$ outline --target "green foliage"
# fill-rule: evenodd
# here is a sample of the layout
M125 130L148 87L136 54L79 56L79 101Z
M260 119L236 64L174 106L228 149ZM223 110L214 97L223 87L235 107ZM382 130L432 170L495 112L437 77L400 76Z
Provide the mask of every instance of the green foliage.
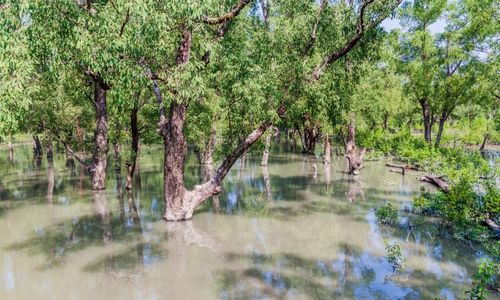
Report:
M375 213L376 216L378 221L383 224L388 225L392 225L396 223L398 218L398 213L393 207L391 202L387 202L385 205L377 209Z
M402 252L402 250L401 246L397 243L396 242L392 244L388 243L385 239L384 243L387 256L387 261L391 264L392 264L394 274L395 273L401 270L406 266L406 262Z
M486 300L489 294L488 289L493 289L498 283L500 272L500 264L498 261L484 260L479 264L479 269L474 276L474 280L473 284L472 289L466 292L468 299L475 300Z

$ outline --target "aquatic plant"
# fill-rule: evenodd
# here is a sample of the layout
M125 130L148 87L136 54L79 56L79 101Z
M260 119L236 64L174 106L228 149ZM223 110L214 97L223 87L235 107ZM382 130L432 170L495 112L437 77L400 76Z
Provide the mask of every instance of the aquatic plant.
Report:
M386 241L384 241L386 253L387 253L387 261L392 264L393 270L394 274L395 273L400 270L401 270L405 267L406 263L405 259L403 255L401 246L397 243L390 244Z
M465 292L469 299L474 300L481 300L486 299L489 294L490 294L488 290L493 289L493 287L498 285L498 279L500 272L500 263L489 260L484 260L479 264L479 268L477 272L474 276L474 281L472 287L472 289Z
M384 206L377 209L375 213L376 216L378 221L379 222L386 225L391 225L397 222L398 217L398 213L393 207L391 202L387 202Z

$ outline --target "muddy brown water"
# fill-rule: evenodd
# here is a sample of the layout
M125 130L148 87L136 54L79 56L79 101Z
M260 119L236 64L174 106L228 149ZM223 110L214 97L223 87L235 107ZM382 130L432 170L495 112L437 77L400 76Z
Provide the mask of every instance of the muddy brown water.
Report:
M389 171L384 161L368 162L360 175L355 177L345 174L346 163L343 157L333 157L331 168L325 168L321 162L295 154L271 154L269 168L259 166L259 158L248 157L244 163L238 161L224 181L224 191L217 199L206 202L189 222L167 223L162 220L162 150L145 148L142 152L133 193L124 191L124 176L108 169L107 188L104 192L91 192L89 178L78 165L67 164L64 155L56 155L52 165L44 158L39 166L32 160L30 147L16 147L14 162L9 162L7 151L0 152L0 299L354 299L460 299L469 286L482 251L446 238L432 221L408 213L414 195L432 187L417 180L417 172L405 176ZM399 225L382 227L376 221L374 209L383 205L390 200L399 211ZM401 245L407 266L395 274L386 256L384 241ZM202 172L191 154L186 169L186 181L190 187L197 184Z

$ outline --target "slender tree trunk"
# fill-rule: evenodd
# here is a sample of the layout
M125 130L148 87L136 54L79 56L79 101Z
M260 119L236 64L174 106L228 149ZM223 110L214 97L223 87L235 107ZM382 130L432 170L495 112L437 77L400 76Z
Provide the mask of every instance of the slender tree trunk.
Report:
M268 164L270 149L271 140L272 136L272 133L268 133L265 139L264 144L265 142L265 147L263 153L260 165L263 166L267 166Z
M383 128L385 130L389 129L388 128L389 113L387 112L386 111L384 115Z
M12 136L9 136L8 148L8 152L9 162L12 164L14 161L14 152L12 140Z
M80 127L80 120L78 117L76 120L76 134L79 145L82 146L84 143L84 138L85 132L84 134L84 129Z
M138 121L138 106L134 106L131 112L130 117L131 139L131 154L129 158L126 163L127 169L126 189L131 190L133 185L134 173L136 168L136 164L138 153L139 142Z
M43 151L41 143L39 137L36 135L34 135L33 138L33 150L34 156L35 158L39 158L42 157L43 153Z
M362 163L365 152L365 149L358 149L355 143L355 120L353 116L348 126L348 132L345 147L346 153L346 157L348 161L348 173L353 175L359 174L359 172L363 167Z
M447 119L448 116L446 112L443 112L440 117L439 119L439 123L438 132L436 136L435 145L436 148L439 148L441 141L445 123Z
M92 181L92 190L98 190L105 189L105 182L107 162L108 141L107 112L106 104L107 100L107 87L103 84L95 81L95 93L94 98L96 114L96 124L94 150L91 169Z
M330 142L329 135L325 135L324 140L325 138L324 145L324 154L323 161L324 165L330 165L331 161L331 146Z
M270 180L269 170L267 165L262 165L261 168L263 176L264 182L264 191L266 198L267 201L271 201L272 199L272 188Z
M479 149L482 153L485 149L485 147L489 139L490 135L488 131L484 134L484 137L481 145Z
M47 138L47 151L46 156L47 154L47 159L48 161L52 161L53 159L53 144L52 139L49 135Z
M297 129L293 129L290 133L291 141L291 148L292 152L296 152L297 147L296 130Z
M116 126L116 136L113 145L114 158L115 158L114 164L115 170L121 171L121 146L120 139L121 127L118 123Z
M428 99L425 98L420 100L420 103L422 108L422 112L424 128L424 135L425 141L429 144L431 144L432 120L429 102L428 103Z
M199 154L199 158L200 164L213 164L213 154L215 150L215 146L217 137L217 133L215 121L211 126L211 131L209 139L204 148Z

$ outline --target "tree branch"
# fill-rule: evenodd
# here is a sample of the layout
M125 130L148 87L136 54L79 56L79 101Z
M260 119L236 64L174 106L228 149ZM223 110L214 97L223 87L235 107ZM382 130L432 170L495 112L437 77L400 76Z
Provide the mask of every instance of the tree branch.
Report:
M119 36L120 37L122 37L123 33L124 33L125 27L129 21L130 19L130 8L128 8L123 22L120 29Z
M316 20L313 26L309 41L306 45L303 51L302 56L306 56L314 44L317 39L317 29L320 20L321 14L326 6L327 2L327 0L322 0L320 6L319 10L316 17Z
M251 0L239 0L237 4L228 12L218 17L212 17L205 16L203 21L207 24L212 25L220 24L231 19L232 19L238 15L245 6L251 2L253 1Z
M334 62L342 57L355 47L366 31L377 26L385 19L386 19L389 13L384 14L378 18L367 24L365 22L365 16L366 10L370 4L376 0L365 0L360 9L360 13L355 33L354 34L349 41L348 41L339 49L331 53L325 57L322 61L314 70L312 76L314 80L319 80L323 73L325 69L329 66ZM394 0L395 4L388 12L392 12L403 0Z

